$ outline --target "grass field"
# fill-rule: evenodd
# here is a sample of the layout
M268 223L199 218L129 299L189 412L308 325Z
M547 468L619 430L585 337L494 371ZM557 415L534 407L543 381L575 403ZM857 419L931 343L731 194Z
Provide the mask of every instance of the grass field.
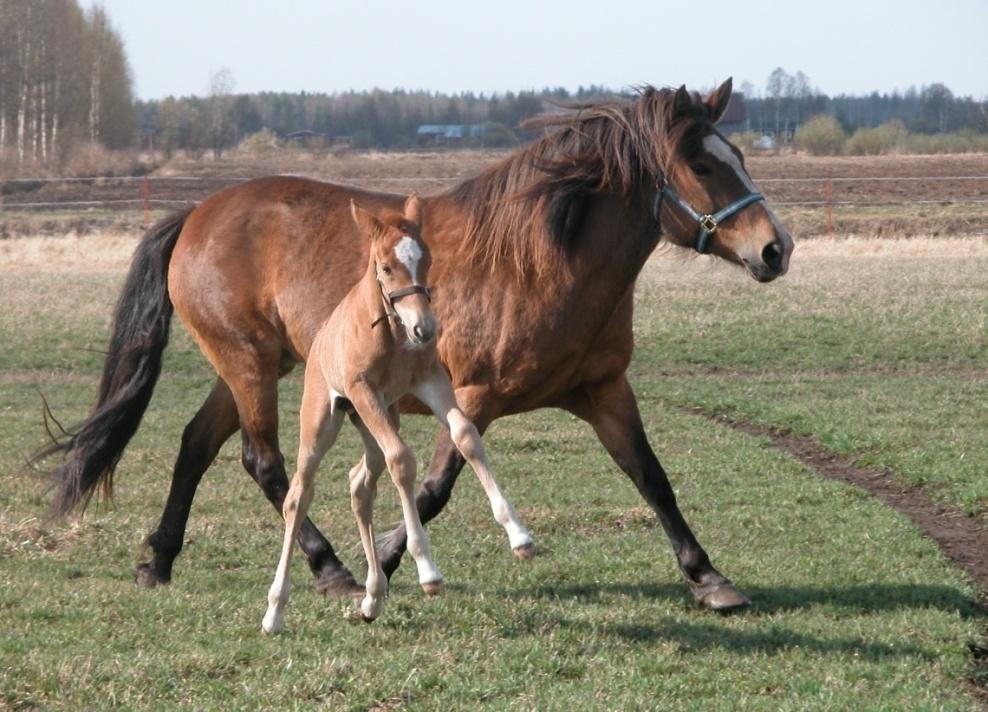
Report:
M672 478L685 513L717 564L753 598L753 611L726 619L698 610L687 595L659 526L585 425L566 415L548 410L496 422L486 439L499 478L541 547L534 562L515 562L476 482L465 472L448 510L430 526L435 556L450 585L441 599L421 597L408 564L398 571L384 615L371 627L343 621L344 604L318 597L299 558L285 635L272 639L259 633L266 593L278 555L281 524L239 465L239 442L229 444L204 480L172 585L148 592L131 583L142 539L159 517L181 429L210 387L211 371L183 331L177 328L150 411L120 466L115 506L55 527L41 527L39 485L20 465L42 436L39 387L67 422L83 416L94 395L110 311L133 242L122 238L91 238L0 242L0 608L0 707L252 709L262 707L349 709L975 709L968 645L984 643L986 615L970 601L979 594L911 523L858 490L820 478L760 438L746 436L683 410L693 405L814 436L837 453L881 467L982 519L988 510L988 450L985 443L987 242L976 240L845 241L800 243L789 277L765 287L714 261L660 250L639 282L633 378L651 439ZM362 557L346 494L345 473L357 454L352 432L325 460L313 510L315 519L357 570ZM292 375L283 387L283 449L294 459L299 378ZM431 426L408 417L404 425L423 465L430 455ZM377 522L400 518L392 487L382 486Z

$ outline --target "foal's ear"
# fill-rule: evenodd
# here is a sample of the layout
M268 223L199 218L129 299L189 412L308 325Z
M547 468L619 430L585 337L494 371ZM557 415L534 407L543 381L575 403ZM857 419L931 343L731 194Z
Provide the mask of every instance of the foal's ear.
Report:
M422 226L423 209L422 202L416 193L412 193L407 199L404 205L403 212L404 218L408 221L420 227Z
M729 78L724 82L706 98L706 102L709 112L709 116L711 123L717 123L725 113L730 101L732 93L732 78Z
M351 213L354 220L358 226L367 236L372 238L382 233L385 228L384 224L374 215L361 207L351 198L350 203Z

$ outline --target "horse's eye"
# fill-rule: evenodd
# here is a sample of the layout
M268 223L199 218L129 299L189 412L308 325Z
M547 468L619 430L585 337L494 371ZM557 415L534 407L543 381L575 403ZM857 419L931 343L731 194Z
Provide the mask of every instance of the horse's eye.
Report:
M386 265L382 265L382 272L385 274L391 274L392 271L390 267Z
M690 165L690 168L696 176L707 176L711 174L711 169L706 165L702 163L694 163Z

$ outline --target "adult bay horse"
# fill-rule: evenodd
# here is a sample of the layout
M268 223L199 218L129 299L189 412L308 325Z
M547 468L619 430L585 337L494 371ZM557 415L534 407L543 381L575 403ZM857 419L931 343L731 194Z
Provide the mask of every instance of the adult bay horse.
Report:
M482 432L495 418L548 406L563 408L585 420L658 516L694 598L708 609L727 610L749 605L745 596L713 566L682 515L666 475L647 440L626 371L632 355L633 290L638 273L661 238L740 265L763 283L785 273L794 244L751 183L740 153L715 128L732 95L730 79L704 99L685 90L644 88L634 100L589 104L570 114L540 119L547 135L450 191L423 199L433 260L434 310L444 327L438 346L464 413ZM140 243L118 304L96 408L70 437L47 451L65 456L53 474L57 490L51 510L58 515L87 500L100 484L109 489L113 472L146 407L158 376L174 307L219 376L209 395L184 431L160 525L147 538L154 558L137 569L137 581L146 587L169 581L198 483L223 443L240 429L243 465L279 512L289 486L278 441L277 380L307 356L316 331L355 282L369 256L348 212L351 199L372 211L400 210L406 197L295 178L277 177L250 181L221 192L151 228ZM464 461L442 428L430 469L416 500L423 522L442 510ZM321 533L306 519L298 538L322 592L350 596L359 588ZM380 555L386 574L395 571L406 543L401 526L383 540ZM405 412L426 412L421 403L402 401Z

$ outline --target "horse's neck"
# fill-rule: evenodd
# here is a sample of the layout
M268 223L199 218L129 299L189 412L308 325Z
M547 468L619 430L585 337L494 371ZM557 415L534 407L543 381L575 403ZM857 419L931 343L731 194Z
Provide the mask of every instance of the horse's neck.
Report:
M519 279L508 259L503 265L467 264L460 261L458 254L462 232L441 230L437 224L434 234L445 233L444 244L434 246L436 289L450 297L450 304L460 304L467 314L496 313L508 310L513 314L523 313L527 330L543 333L579 330L582 338L591 338L612 319L633 287L639 273L659 239L648 213L648 195L643 194L630 202L614 196L591 196L574 243L559 266L540 276L528 275ZM470 326L478 332L519 328L515 317L498 317ZM443 318L459 319L460 306L444 311Z
M616 286L633 284L648 258L659 241L659 233L647 211L647 197L643 195L631 201L613 196L594 196L591 200L569 261L577 282L590 283L601 281L609 282Z

